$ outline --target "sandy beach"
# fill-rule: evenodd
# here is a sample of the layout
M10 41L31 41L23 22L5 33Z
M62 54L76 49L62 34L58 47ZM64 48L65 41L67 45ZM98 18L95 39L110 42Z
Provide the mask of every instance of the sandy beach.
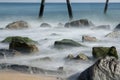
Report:
M12 71L0 71L0 80L60 80L56 77L46 76L42 75L38 75L26 74L18 72Z

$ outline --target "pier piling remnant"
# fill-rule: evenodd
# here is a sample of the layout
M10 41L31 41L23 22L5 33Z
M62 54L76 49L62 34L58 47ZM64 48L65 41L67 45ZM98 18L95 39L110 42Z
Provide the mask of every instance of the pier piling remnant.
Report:
M41 4L39 14L39 18L42 18L43 16L45 3L45 0L41 0Z
M68 12L70 20L74 19L73 18L72 8L71 7L70 0L66 0L67 4Z
M107 12L109 0L106 0L104 11L104 14L108 13Z

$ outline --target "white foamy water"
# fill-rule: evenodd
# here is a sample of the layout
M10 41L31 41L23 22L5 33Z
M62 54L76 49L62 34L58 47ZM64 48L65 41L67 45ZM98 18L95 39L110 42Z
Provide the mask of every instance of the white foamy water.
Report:
M39 44L36 46L38 47L40 51L37 53L26 56L17 56L13 58L8 58L4 60L5 59L0 60L1 63L4 62L22 64L29 65L39 67L44 69L57 70L57 68L62 67L63 67L67 74L65 75L70 75L75 73L80 72L84 70L90 66L95 62L91 60L87 61L79 61L81 60L73 61L65 60L65 56L66 58L68 54L72 54L76 56L77 54L82 53L86 54L88 57L92 58L92 47L95 46L103 46L107 47L116 46L116 47L119 53L120 52L120 48L119 43L120 43L119 38L114 39L112 38L108 38L104 36L109 33L110 33L115 26L114 26L115 24L114 22L112 26L110 23L111 29L112 30L93 30L89 28L88 29L72 28L65 28L62 26L57 26L58 23L49 23L53 26L50 28L41 28L40 25L39 21L27 20L26 20L30 25L31 26L29 29L19 30L0 30L0 41L1 41L7 37L10 36L19 36L28 37L38 42ZM63 39L71 39L80 43L87 46L88 47L74 47L70 48L58 49L54 47L54 42L57 40L61 40ZM101 41L95 42L82 42L82 35L87 35L95 37ZM0 43L0 48L9 48L9 44L6 44ZM7 22L0 22L1 26L0 27L3 28L10 22L13 22L11 21ZM45 57L49 57L52 59L50 60L42 60L40 59ZM102 23L96 24L99 22L93 22L97 25L101 24Z

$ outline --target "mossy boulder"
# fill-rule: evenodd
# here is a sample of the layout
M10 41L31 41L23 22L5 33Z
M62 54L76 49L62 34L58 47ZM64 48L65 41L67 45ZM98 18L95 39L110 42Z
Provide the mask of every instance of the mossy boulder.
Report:
M11 41L9 45L9 49L12 50L16 50L22 53L27 53L38 52L39 51L35 44L33 44L34 41L28 38L14 37L11 39Z
M25 21L15 21L17 22L13 22L7 25L6 28L9 29L24 29L29 27L29 24Z
M83 46L83 45L73 40L69 39L64 39L60 41L55 41L54 45L57 47L64 46L69 46L76 47Z
M11 43L12 39L16 39L21 42L30 43L37 43L37 42L27 37L16 36L13 36L5 38L3 41L0 42L5 43Z
M98 58L108 56L112 56L118 59L118 56L116 48L113 46L111 47L93 47L92 52L92 54L94 58Z

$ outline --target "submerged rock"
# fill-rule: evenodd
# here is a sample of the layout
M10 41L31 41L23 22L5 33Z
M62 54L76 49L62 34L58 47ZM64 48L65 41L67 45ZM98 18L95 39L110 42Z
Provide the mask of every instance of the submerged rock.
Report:
M12 40L9 46L9 49L16 50L22 53L27 53L38 52L39 51L35 44L30 43L29 40L27 43L26 40L17 38L15 37L16 38L12 38Z
M6 38L2 41L0 42L5 43L11 43L12 41L12 39L16 39L20 42L31 43L37 43L37 42L27 37L15 36L11 36Z
M6 28L11 29L24 29L29 27L29 24L27 22L23 21L18 21L11 23L6 26Z
M114 46L112 47L93 47L92 52L92 54L94 58L98 58L108 56L112 56L118 59L118 56L116 48Z
M81 73L77 80L120 80L120 64L119 60L118 62L116 58L112 57L106 57L101 59L100 59L93 65Z
M86 19L81 19L79 20L78 20L66 23L65 26L66 27L84 27L82 28L87 27L94 26L94 24L90 21L89 21Z
M101 26L97 26L91 29L101 29L110 30L110 25L99 25Z
M47 23L43 23L39 26L42 27L53 27L49 24Z
M120 24L119 24L115 27L114 31L116 31L120 30Z
M64 39L60 41L55 41L54 45L57 47L64 46L69 46L76 47L83 46L83 45L77 42L70 39Z
M21 54L21 53L15 50L2 49L0 49L0 58L13 57L13 56Z
M106 37L115 38L119 38L120 36L120 31L114 31L110 33L105 36Z
M77 60L88 60L88 56L84 55L86 54L81 53L79 54L75 57L74 55L70 54L67 56L67 59L69 59L72 60L70 59Z
M88 41L89 42L96 42L99 41L95 38L97 37L92 37L85 35L83 36L82 37L82 42Z
M67 56L67 59L74 59L74 55L70 54Z

